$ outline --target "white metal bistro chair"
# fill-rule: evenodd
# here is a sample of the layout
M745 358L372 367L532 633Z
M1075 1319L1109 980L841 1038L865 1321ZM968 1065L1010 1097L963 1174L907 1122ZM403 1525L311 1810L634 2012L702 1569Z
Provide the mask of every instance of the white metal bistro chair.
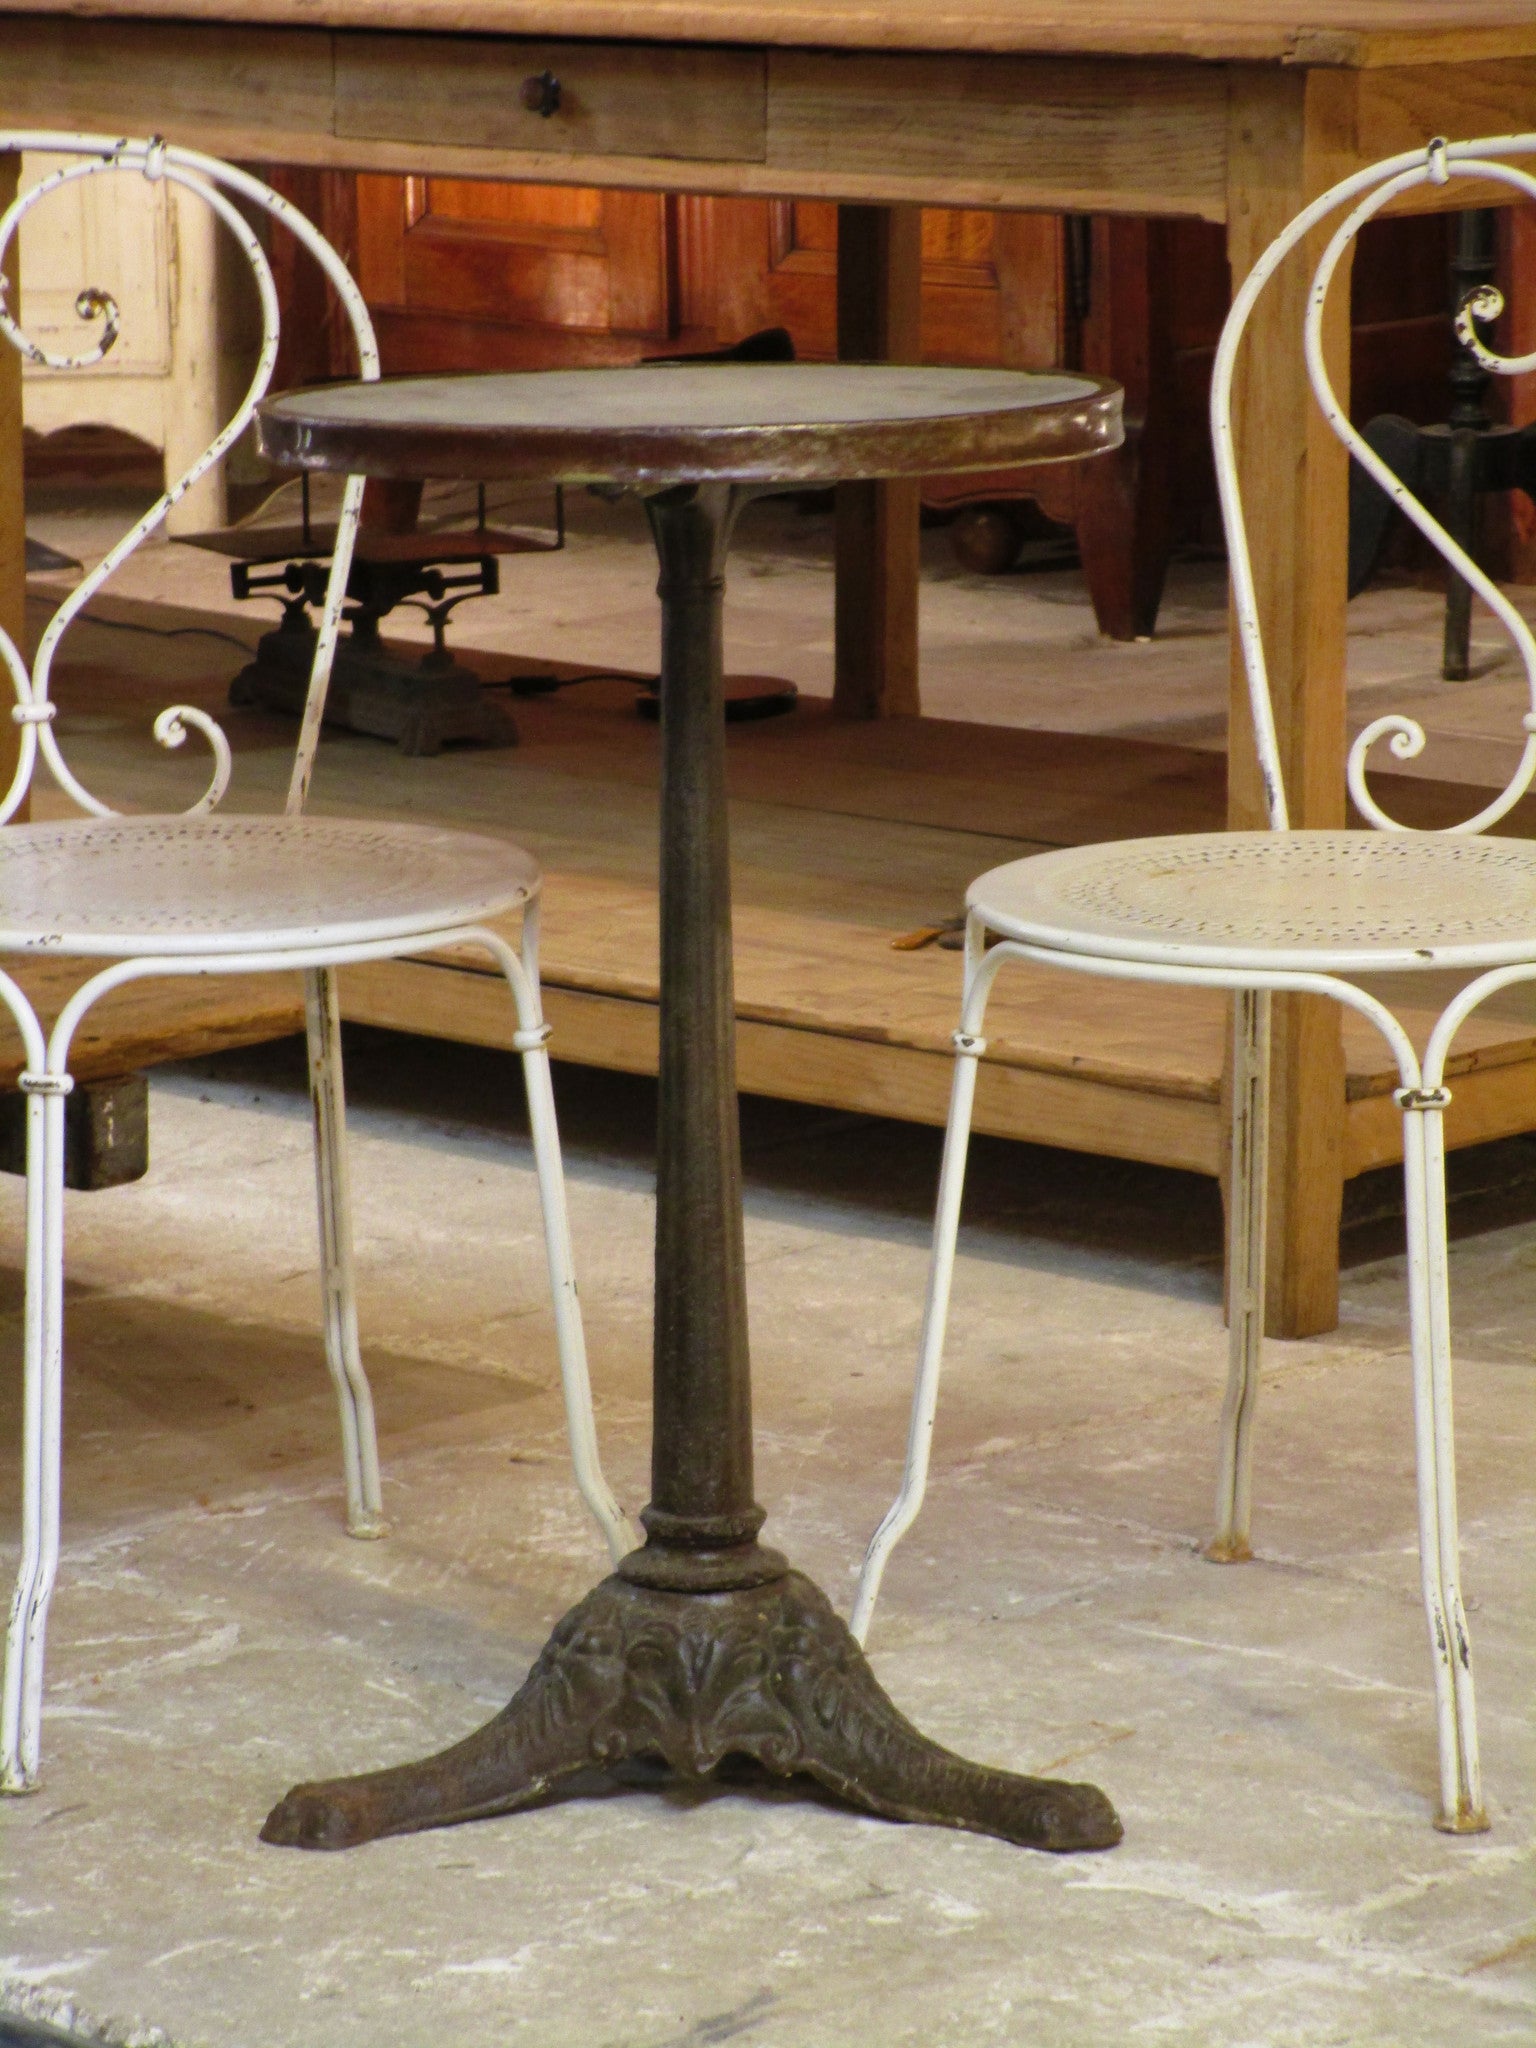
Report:
M51 671L62 636L122 562L245 428L270 381L278 340L278 304L264 247L236 201L284 224L321 264L350 317L364 381L380 375L369 314L341 259L299 212L258 179L200 153L151 141L49 132L0 133L0 151L42 152L69 158L0 215L0 268L23 216L70 180L112 174L171 180L209 205L248 258L262 303L263 341L255 374L241 406L211 445L64 600L47 626L30 669L2 631L0 656L14 689L20 756L0 817L0 953L78 957L82 982L47 1033L20 986L0 970L0 995L24 1041L27 1106L22 1549L8 1630L0 1729L0 1790L26 1792L38 1782L45 1623L58 1563L61 1441L64 1121L72 1037L97 998L133 979L231 972L303 970L315 1126L325 1353L340 1405L348 1532L361 1538L384 1534L373 1410L358 1343L346 1153L336 969L452 944L480 947L506 979L515 1009L543 1217L566 1413L578 1486L617 1560L634 1539L599 1469L538 980L539 867L523 850L486 836L400 824L304 816L364 482L349 477L284 814L211 816L230 780L231 750L218 724L196 707L171 706L154 721L155 738L172 749L194 728L211 746L214 771L200 800L178 816L117 816L70 772L52 727ZM73 358L40 350L12 318L0 278L0 334L27 357L57 369L82 368L105 357L117 336L118 311L108 292L92 286L76 302L81 318L102 322L96 344ZM86 817L58 823L13 823L40 760ZM520 950L489 922L521 912Z
M891 1550L917 1514L925 1490L985 1009L997 973L1016 960L1102 976L1234 991L1232 1155L1229 1218L1230 1368L1220 1427L1217 1529L1208 1554L1229 1561L1249 1555L1251 1436L1263 1329L1267 1106L1271 996L1279 991L1327 995L1368 1018L1385 1037L1400 1071L1421 1571L1434 1668L1443 1830L1468 1833L1484 1829L1469 1639L1460 1593L1453 1445L1444 1169L1445 1064L1458 1029L1488 996L1536 975L1536 843L1476 836L1506 817L1536 776L1536 643L1523 618L1355 433L1335 398L1323 364L1323 310L1336 267L1359 229L1405 190L1458 177L1491 179L1536 198L1536 179L1501 159L1536 154L1536 134L1445 144L1392 158L1340 182L1300 214L1266 251L1236 296L1215 358L1210 411L1235 605L1272 830L1188 835L1066 849L1017 860L983 875L968 890L963 1002L903 1487L870 1544L856 1594L852 1630L863 1641ZM1504 623L1519 649L1532 691L1521 761L1507 787L1477 815L1441 833L1409 831L1379 808L1367 785L1366 758L1382 738L1399 760L1419 754L1426 736L1415 720L1392 714L1369 722L1348 753L1348 787L1373 831L1290 830L1233 446L1232 383L1240 343L1254 302L1284 259L1306 235L1347 206L1313 278L1304 332L1313 393L1335 434ZM1468 976L1418 1054L1395 1015L1349 976L1451 969ZM1458 315L1458 333L1486 366L1509 376L1536 368L1536 355L1500 359L1480 341L1472 320L1496 318L1503 300L1485 288Z

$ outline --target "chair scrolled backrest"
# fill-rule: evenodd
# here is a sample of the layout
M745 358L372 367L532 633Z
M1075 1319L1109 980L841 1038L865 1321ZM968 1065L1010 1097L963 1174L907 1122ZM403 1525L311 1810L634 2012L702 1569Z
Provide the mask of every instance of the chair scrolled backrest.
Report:
M1536 134L1517 134L1453 143L1436 137L1422 150L1402 153L1341 180L1303 210L1265 251L1236 294L1218 345L1212 376L1210 419L1218 487L1228 551L1234 607L1271 827L1288 827L1287 805L1237 470L1232 417L1232 389L1239 348L1253 306L1269 280L1298 243L1340 209L1350 208L1331 236L1312 278L1304 330L1305 359L1312 390L1331 430L1353 457L1497 616L1511 635L1526 669L1529 708L1521 721L1526 737L1520 761L1505 788L1477 814L1444 830L1457 835L1474 835L1499 821L1519 802L1536 776L1536 639L1519 612L1355 430L1337 399L1324 364L1323 319L1329 288L1345 251L1364 225L1400 195L1422 184L1443 186L1458 178L1497 182L1536 199L1536 178L1501 159L1536 154ZM1398 760L1416 757L1425 746L1425 729L1413 718L1390 713L1368 722L1350 747L1347 764L1348 785L1357 808L1373 828L1398 832L1410 829L1383 811L1367 788L1366 757L1380 739ZM1506 358L1487 348L1474 323L1498 318L1504 298L1493 286L1470 293L1455 316L1457 336L1487 370L1510 377L1536 369L1536 353Z
M226 453L251 420L270 383L277 353L280 315L271 268L261 241L234 200L241 199L284 225L318 261L340 298L354 337L362 380L379 378L379 355L368 310L342 259L302 213L262 181L211 156L163 142L61 132L0 130L0 151L65 156L70 160L20 194L0 216L0 335L27 359L53 370L84 369L105 359L117 340L121 315L110 292L94 283L81 289L74 306L81 320L102 322L93 346L76 355L52 353L31 339L15 317L5 267L22 219L58 189L77 180L104 175L134 175L179 186L208 205L234 238L254 273L263 327L255 372L241 404L207 448L68 595L49 620L30 668L11 638L0 627L0 657L17 697L11 713L21 732L16 772L0 803L0 826L16 815L41 758L60 787L82 808L97 817L114 814L75 777L62 756L52 725L55 711L49 688L55 655L66 630L127 557L163 522L170 507ZM310 782L351 562L364 481L359 475L347 479L285 809L292 815L302 810ZM205 737L214 755L209 785L187 815L211 812L224 795L231 773L231 749L218 723L197 707L173 704L155 718L153 734L164 747L180 747L190 727Z

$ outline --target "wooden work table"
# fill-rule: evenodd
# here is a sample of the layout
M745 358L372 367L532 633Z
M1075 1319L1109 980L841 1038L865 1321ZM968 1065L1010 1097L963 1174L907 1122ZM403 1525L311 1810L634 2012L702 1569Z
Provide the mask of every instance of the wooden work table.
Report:
M537 0L12 0L0 17L0 123L162 134L233 158L650 189L827 198L841 202L839 340L844 355L902 360L916 349L919 205L1187 215L1225 223L1234 278L1309 198L1357 165L1428 141L1536 126L1536 0L1172 0L1164 7L1006 0ZM1294 819L1317 827L1343 823L1345 460L1310 407L1298 343L1303 289L1300 270L1260 302L1244 399L1251 514ZM1303 1335L1337 1319L1337 1229L1343 1176L1344 1072L1336 1012L1293 999L1279 1024L1270 1324ZM914 486L851 486L840 509L838 706L851 716L917 709ZM14 619L20 604L19 366L0 359L0 618ZM1240 826L1262 820L1242 698L1234 698L1228 817ZM549 117L522 104L522 82L548 70L561 79L561 106Z

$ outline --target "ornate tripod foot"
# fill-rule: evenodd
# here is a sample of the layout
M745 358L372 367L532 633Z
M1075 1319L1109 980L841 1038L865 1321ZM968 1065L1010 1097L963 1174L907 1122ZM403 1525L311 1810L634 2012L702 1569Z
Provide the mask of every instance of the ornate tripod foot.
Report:
M813 1582L792 1570L762 1585L716 1593L677 1593L608 1577L560 1622L520 1690L502 1713L465 1741L417 1764L293 1789L273 1810L261 1832L268 1844L336 1850L386 1835L507 1813L545 1800L566 1781L633 1762L662 1762L676 1780L699 1783L729 1758L749 1758L778 1778L804 1774L849 1803L886 1818L963 1828L1052 1852L1108 1848L1121 1840L1122 1826L1107 1797L1093 1786L1024 1777L967 1762L921 1735L891 1704L851 1635Z

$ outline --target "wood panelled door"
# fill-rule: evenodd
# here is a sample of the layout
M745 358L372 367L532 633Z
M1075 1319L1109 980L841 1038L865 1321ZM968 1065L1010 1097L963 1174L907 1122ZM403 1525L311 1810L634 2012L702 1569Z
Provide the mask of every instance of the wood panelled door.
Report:
M1042 368L1061 363L1065 347L1061 223L1057 216L926 209L922 225L922 355L931 362ZM723 343L769 324L788 327L802 356L831 360L836 354L837 207L829 202L715 200L714 297L707 319Z
M357 180L357 275L375 316L388 373L629 361L668 342L676 328L672 280L673 204L663 195L418 177L359 176Z
M829 359L835 355L836 206L824 203L699 198L443 179L361 175L357 183L356 256L358 279L378 323L387 369L394 372L629 361L671 347L719 347L763 326L785 325L803 357ZM932 361L1044 367L1062 360L1061 228L1057 217L929 210L923 224L923 354Z

